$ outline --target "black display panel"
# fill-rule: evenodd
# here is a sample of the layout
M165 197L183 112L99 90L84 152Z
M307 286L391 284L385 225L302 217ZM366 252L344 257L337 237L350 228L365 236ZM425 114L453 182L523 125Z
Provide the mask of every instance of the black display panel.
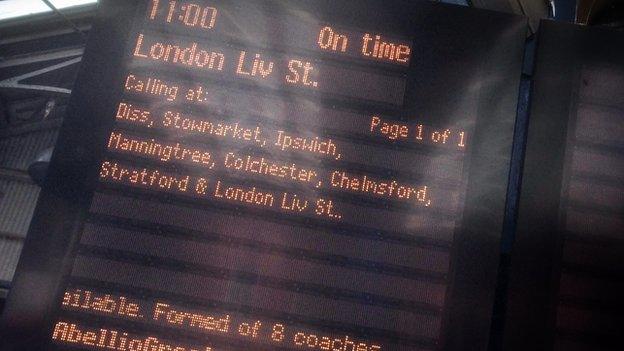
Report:
M606 29L596 29L545 21L539 32L535 77L516 238L511 265L512 270L507 319L506 350L621 350L622 307L624 262L622 256L624 246L624 34Z
M486 349L498 262L499 246L526 23L521 17L418 1L150 1L103 1L84 58L84 63L18 269L3 321L2 349L181 350L341 350L345 351Z

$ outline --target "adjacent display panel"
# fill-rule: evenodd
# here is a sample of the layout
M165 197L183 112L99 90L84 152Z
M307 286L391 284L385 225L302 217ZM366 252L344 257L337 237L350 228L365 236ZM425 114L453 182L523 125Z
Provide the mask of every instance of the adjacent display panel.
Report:
M496 277L509 162L526 22L514 16L417 1L102 1L69 111L3 319L2 349L173 350L341 350L345 351L486 349Z
M603 29L593 29L544 21L540 28L533 97L516 239L513 253L506 350L621 350L622 298L624 291L624 196L624 34Z

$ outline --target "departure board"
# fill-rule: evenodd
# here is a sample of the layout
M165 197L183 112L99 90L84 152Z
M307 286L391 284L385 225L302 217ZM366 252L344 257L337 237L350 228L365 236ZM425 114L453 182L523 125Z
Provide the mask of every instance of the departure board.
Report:
M520 17L420 1L103 1L83 61L83 66L11 293L4 322L4 349L153 351L286 350L378 351L487 349L526 24Z
M511 277L507 346L511 350L621 350L622 315L624 230L624 34L606 29L594 29L543 21L540 31L533 104L529 127L526 159Z

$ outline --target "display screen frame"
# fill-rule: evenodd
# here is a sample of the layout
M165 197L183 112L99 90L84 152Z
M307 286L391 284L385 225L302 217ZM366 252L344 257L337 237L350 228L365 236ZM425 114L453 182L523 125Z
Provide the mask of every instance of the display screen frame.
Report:
M624 38L621 33L607 28L592 28L542 19L537 39L534 79L521 189L517 219L517 229L512 253L505 322L504 348L510 350L540 349L545 350L572 347L611 347L612 341L605 335L584 335L579 331L558 331L558 306L561 302L560 285L562 274L566 271L563 255L566 241L572 238L583 244L621 247L622 242L608 238L588 237L567 231L565 223L568 212L566 208L568 201L576 128L584 70L588 68L618 67L621 72L624 53L621 44ZM571 342L576 346L557 346L560 341ZM597 295L595 301L590 302L589 306L600 306ZM577 316L578 323L590 324ZM580 272L591 277L594 272Z
M499 29L498 33L489 36L484 40L475 40L473 46L488 53L481 67L480 92L476 130L468 158L471 167L462 225L453 244L450 277L452 288L448 295L447 315L443 317L441 349L454 350L470 345L472 349L483 350L487 348L496 284L507 184L526 24L525 18L510 15L418 1L401 1L383 2L368 0L358 2L358 6L343 4L336 6L333 1L320 0L313 2L317 9L324 9L325 20L335 20L350 14L352 22L372 9L386 9L375 12L397 32L408 28L422 34L447 22L450 28L442 35L451 35L463 29L474 28L473 22L483 22L483 28ZM105 141L113 128L116 106L123 96L122 86L125 66L131 58L126 45L130 39L136 14L144 14L146 3L105 0L99 4L99 14L94 23L82 62L82 68L75 85L68 110L25 244L1 323L3 350L44 349L49 342L52 320L62 293L61 287L71 268L92 196L99 183L97 176L101 162L106 152ZM410 77L407 84L416 84L417 77ZM466 17L472 18L465 26L461 20ZM292 2L305 7L305 1ZM433 14L435 20L425 20Z

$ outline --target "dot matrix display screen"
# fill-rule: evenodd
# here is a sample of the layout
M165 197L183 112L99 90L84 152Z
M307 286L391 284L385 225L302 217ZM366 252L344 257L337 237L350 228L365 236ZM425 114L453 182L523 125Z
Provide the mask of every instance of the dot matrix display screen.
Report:
M525 29L525 21L511 16L425 2L401 1L147 1L137 2L103 1L84 57L82 69L29 236L4 320L6 349L161 351L280 350L386 351L455 349L469 344L473 350L487 347Z

